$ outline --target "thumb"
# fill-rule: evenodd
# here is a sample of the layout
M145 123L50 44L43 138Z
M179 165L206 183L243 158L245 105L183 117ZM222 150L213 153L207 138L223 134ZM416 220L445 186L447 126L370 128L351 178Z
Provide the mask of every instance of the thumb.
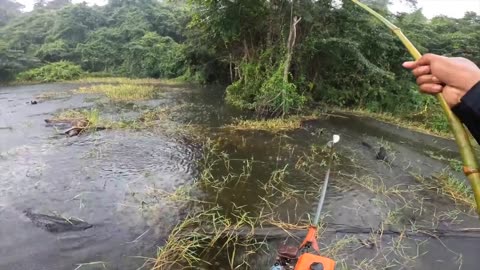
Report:
M413 69L417 67L417 65L418 67L417 62L413 61L406 61L408 62L404 62L402 65L404 68L409 69Z
M437 60L443 56L441 56L433 54L424 54L419 60L415 61L408 61L403 63L403 67L409 69L414 69L420 66L426 66L431 65L432 62Z
M438 60L443 57L438 55L432 54L425 54L416 62L417 66L431 65L432 61L433 62Z

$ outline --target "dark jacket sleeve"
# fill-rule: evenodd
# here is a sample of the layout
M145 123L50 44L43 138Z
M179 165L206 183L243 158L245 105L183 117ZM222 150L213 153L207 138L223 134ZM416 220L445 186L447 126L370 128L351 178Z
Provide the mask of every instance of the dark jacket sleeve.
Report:
M452 108L452 110L457 116L465 125L470 131L473 136L480 145L480 82L478 82L472 89L465 94L460 103Z

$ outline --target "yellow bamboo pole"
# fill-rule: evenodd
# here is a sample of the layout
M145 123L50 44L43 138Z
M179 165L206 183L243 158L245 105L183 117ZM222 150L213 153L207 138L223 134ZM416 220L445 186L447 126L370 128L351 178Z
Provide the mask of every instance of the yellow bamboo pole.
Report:
M451 110L441 93L436 95L441 107L444 111L450 125L452 132L453 132L463 160L465 174L469 180L474 194L477 208L477 212L480 217L480 173L479 166L468 136L463 125ZM403 33L400 28L393 24L381 15L366 5L356 0L351 0L356 4L384 23L386 26L396 34L405 46L411 55L415 60L419 60L422 56L421 54L411 42Z

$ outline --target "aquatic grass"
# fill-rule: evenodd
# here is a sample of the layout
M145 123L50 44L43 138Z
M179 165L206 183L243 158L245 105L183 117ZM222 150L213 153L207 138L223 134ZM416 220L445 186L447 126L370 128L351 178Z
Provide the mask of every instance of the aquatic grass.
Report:
M415 267L415 263L419 258L428 252L421 252L421 246L425 244L427 240L418 241L407 237L401 234L397 236L386 238L382 230L370 233L367 237L356 235L348 235L335 239L321 250L322 255L330 257L336 260L336 269L378 270L387 269L411 269ZM373 256L359 260L357 256L355 256L355 252L361 249L371 249Z
M278 206L288 201L292 201L296 204L298 204L300 198L305 198L305 191L298 190L292 185L286 182L286 177L289 173L288 169L288 165L283 166L285 167L272 171L272 172L268 180L264 182L258 180L259 188L263 190L265 194L262 199L267 202L270 208L273 203Z
M221 214L222 209L217 206L209 209L201 209L191 212L190 216L174 228L164 246L159 248L153 270L171 269L175 269L187 267L198 267L198 265L210 265L212 260L221 255L226 256L230 269L235 269L250 265L248 261L250 256L256 254L263 247L264 243L258 241L253 238L255 226L258 221L254 218L250 217L248 213L244 212L239 208L233 208L231 217L227 217ZM238 254L244 255L238 261ZM240 235L239 232L245 232Z
M290 230L307 229L308 220L295 217L292 223L289 216L282 218L278 211L286 200L292 200L295 206L291 209L297 214L297 206L301 198L305 199L307 195L304 190L298 190L289 184L286 177L294 170L305 170L309 173L312 166L322 164L322 149L317 147L312 148L314 153L305 153L297 164L287 164L276 167L264 181L252 178L252 168L258 161L251 159L235 159L223 150L224 139L206 139L200 152L202 156L199 162L199 175L190 188L179 191L179 200L191 201L195 206L188 217L188 226L179 225L182 229L174 230L165 246L159 249L156 269L171 269L211 267L210 263L224 258L225 267L229 269L253 269L250 263L253 254L263 253L263 242L255 241L256 228L275 227L285 231L287 236ZM371 233L368 239L364 239L360 236L348 234L337 239L322 248L322 254L336 258L339 269L382 269L412 266L422 254L409 246L404 235L383 237L383 229L391 225L410 225L412 231L418 231L417 225L409 217L423 215L423 205L414 194L415 200L408 196L421 190L421 185L399 185L387 187L382 179L364 176L353 179L373 193L391 198L391 200L378 199L388 208L392 203L401 206L384 213L379 221L380 229ZM244 211L244 207L233 204L232 209L222 209L217 202L225 188L230 188L240 183L256 184L259 189L265 191L260 196L260 202L256 206L259 212L255 214ZM218 194L209 197L213 201L200 201L203 199L195 199L191 192L199 189L203 191L205 188ZM353 254L357 249L371 249L376 248L374 257L358 261ZM323 226L320 231L322 242L330 236ZM291 233L290 237L296 239L295 235Z
M85 109L81 110L68 110L62 111L54 116L52 119L54 121L79 121L84 120L87 124L86 129L92 128L96 128L100 127L105 128L112 126L112 122L106 120L100 117L100 112L96 109Z
M35 96L35 100L36 99L40 101L54 100L59 99L64 99L68 98L72 96L72 93L67 91L51 91L47 92L44 92L40 94Z
M256 161L252 159L232 159L229 155L222 151L222 139L207 139L204 142L201 149L202 156L198 163L199 167L199 175L193 184L189 187L183 187L179 193L168 197L190 204L194 204L189 216L171 232L169 238L164 246L159 248L155 265L153 269L172 269L188 267L192 268L210 264L215 258L224 259L229 269L251 269L251 257L263 252L264 243L255 239L255 229L271 223L284 228L295 226L288 223L273 219L273 210L269 213L264 210L265 205L258 205L258 214L253 214L245 211L243 206L238 206L233 203L231 209L222 209L217 202L224 189L251 181L252 169ZM288 166L273 171L265 188L279 194L285 193L285 197L290 196L290 191L285 191L281 182L285 182ZM207 189L218 195L209 198L213 201L201 201L204 199L191 197L191 192L197 189ZM232 163L237 163L234 167ZM271 199L266 197L266 201ZM227 211L228 215L223 214Z
M363 117L367 117L383 122L399 126L422 133L443 138L452 139L453 137L450 132L445 131L441 131L436 129L432 129L427 121L414 121L405 116L393 115L395 114L384 112L372 112L367 109L363 108L346 108L333 107L329 108L334 112L350 114Z
M83 83L89 83L112 84L121 84L152 85L158 85L158 84L175 86L176 85L185 84L181 82L183 81L172 79L165 79L143 78L137 78L115 77L85 77L77 80L74 82Z
M318 119L318 116L310 115L312 116L292 116L284 118L261 119L255 120L238 120L232 124L231 124L226 127L235 130L258 130L271 132L276 133L274 132L289 131L294 130L302 128L302 121L309 120Z
M342 256L343 258L343 253L347 252L352 246L352 245L357 244L358 246L358 239L354 236L349 235L351 236L345 236L331 243L323 248L321 248L321 251L322 255L333 258L336 260L341 260Z
M88 87L82 87L77 90L77 92L82 93L101 93L106 95L110 100L115 101L131 101L146 100L154 98L158 94L157 87L149 85L125 84L112 85L110 84L102 84L100 85L95 85Z
M183 136L197 141L203 134L206 129L205 126L198 124L193 124L189 122L184 122L180 121L178 116L187 111L191 104L187 103L188 104L166 105L143 111L139 117L134 121L129 121L127 126L134 126L135 129L147 129L152 131L156 131L173 136Z
M442 161L447 161L452 170L456 171L457 172L463 172L463 165L462 161L459 160L454 158L447 158L439 154L437 154L432 151L426 151L425 153L430 157L437 160Z
M94 261L96 262L83 263L77 264L77 267L73 269L75 270L79 270L85 267L86 268L91 268L93 266L99 266L103 269L107 269L107 262L101 261Z
M413 193L419 191L418 187L403 185L400 184L388 187L380 177L374 177L370 175L363 175L359 177L355 175L346 174L341 172L340 175L346 176L346 179L357 185L364 188L374 194L389 197L395 196L399 198L403 201L407 201L404 195Z
M471 210L476 210L476 204L475 199L472 193L471 187L461 180L457 178L452 174L445 171L439 175L429 178L425 178L421 176L417 175L413 175L416 180L427 190L431 190L436 192L438 194L450 199L457 204L466 206Z
M194 232L195 231L190 231L188 235L183 231L196 225L201 217L200 215L199 215L186 218L172 230L165 244L161 247L158 250L154 265L152 269L155 270L172 269L173 267L182 268L185 266L192 266L197 263L203 262L206 263L206 261L202 260L197 253L198 250L204 247L203 243L209 240L209 236Z
M457 224L461 224L464 220L462 220L460 216L463 212L461 210L457 209L454 209L450 210L437 212L436 210L433 214L432 221L432 227L438 227L440 223L440 222L445 223L449 225Z

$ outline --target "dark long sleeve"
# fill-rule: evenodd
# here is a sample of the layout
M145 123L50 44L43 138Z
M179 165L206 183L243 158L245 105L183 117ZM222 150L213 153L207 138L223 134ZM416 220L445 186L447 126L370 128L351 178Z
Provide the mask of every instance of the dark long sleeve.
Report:
M478 82L472 89L465 94L460 103L452 108L452 110L456 115L465 125L470 131L473 136L480 145L480 82Z

